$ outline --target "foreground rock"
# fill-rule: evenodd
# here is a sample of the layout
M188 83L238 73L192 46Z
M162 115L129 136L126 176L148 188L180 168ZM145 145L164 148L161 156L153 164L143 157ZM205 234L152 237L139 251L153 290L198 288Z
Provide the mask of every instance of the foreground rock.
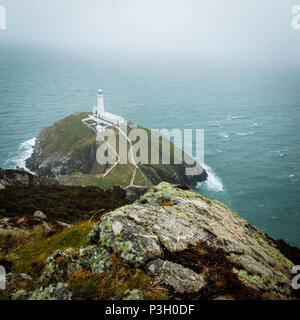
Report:
M47 264L39 281L39 288L28 296L33 299L40 299L46 297L50 299L73 299L85 285L73 285L80 281L88 281L88 289L92 285L97 288L101 288L99 295L103 296L103 288L99 284L108 281L112 283L127 273L140 271L148 274L157 288L167 293L169 298L190 299L290 299L295 297L291 285L291 271L294 264L278 250L274 241L241 218L235 213L219 202L209 200L183 186L176 186L166 183L162 183L152 188L136 202L105 214L87 237L87 246L77 251L71 250L59 251L47 260ZM118 284L113 292L109 290L105 298L141 299L147 290L140 294L140 288L129 288L122 296L118 295ZM117 272L115 270L120 261L123 261ZM111 275L115 272L116 279ZM22 292L21 297L27 296Z
M188 293L201 290L209 280L210 272L205 269L215 264L220 270L229 273L239 285L249 289L249 295L260 297L284 298L291 296L291 272L293 265L276 247L271 239L249 224L235 213L217 201L211 201L192 191L182 189L163 182L158 187L153 188L134 204L126 206L104 215L99 226L95 228L99 238L93 232L93 242L114 252L125 260L138 266L147 265L151 273L172 287L176 291L180 293ZM170 262L177 262L176 266Z
M47 218L45 214L41 211L35 211L34 215L32 216L35 218L37 218L43 220Z
M180 293L193 293L197 292L205 286L206 284L202 276L196 273L188 268L184 268L182 265L173 263L168 261L159 260L155 260L150 262L147 266L149 271L152 276L156 277L160 280L167 285L171 286L176 291Z

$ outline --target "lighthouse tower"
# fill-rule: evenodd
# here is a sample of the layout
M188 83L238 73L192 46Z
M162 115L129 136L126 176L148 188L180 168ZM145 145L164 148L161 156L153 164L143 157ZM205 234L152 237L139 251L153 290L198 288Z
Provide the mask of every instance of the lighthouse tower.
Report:
M99 89L98 92L98 100L97 113L101 115L102 113L103 115L105 111L104 110L104 99L103 90Z
M117 115L107 112L105 112L104 105L104 99L103 90L100 89L97 91L98 95L98 104L97 106L93 108L93 120L97 122L102 124L109 125L113 124L114 125L122 123L126 123L125 119Z

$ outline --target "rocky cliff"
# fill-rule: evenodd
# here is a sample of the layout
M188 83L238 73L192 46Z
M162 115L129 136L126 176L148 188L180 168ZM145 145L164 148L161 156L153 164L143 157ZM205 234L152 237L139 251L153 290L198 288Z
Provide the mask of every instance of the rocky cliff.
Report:
M46 186L44 185L51 186L56 185L59 183L54 179L49 179L39 176L30 174L30 173L23 170L4 170L0 169L0 190L4 189L8 187L12 187L17 186L17 187L24 186L39 186L41 185Z
M172 298L185 299L295 299L295 294L291 287L291 271L294 264L277 245L275 241L248 223L231 210L219 202L209 200L194 192L184 185L173 185L164 182L152 188L136 202L104 214L87 236L85 245L77 249L58 250L49 257L38 281L38 287L14 292L13 299L168 299ZM299 255L299 249L289 247L289 258Z
M40 175L49 177L58 178L61 184L87 186L92 185L107 188L118 185L123 187L134 186L144 186L158 184L159 182L166 181L172 183L185 183L193 186L197 183L207 179L207 172L198 164L199 169L199 174L192 176L187 176L185 170L189 166L185 163L181 164L174 164L172 157L176 148L172 142L170 147L171 155L171 164L167 165L161 163L154 165L150 164L146 165L139 165L139 171L131 164L126 165L118 164L116 166L104 165L100 165L96 160L96 154L98 146L96 139L96 132L84 125L81 120L87 117L89 113L77 113L66 118L43 130L36 140L34 151L31 157L26 161L27 167ZM160 150L151 149L149 152L149 158L151 153L160 154ZM150 131L145 129L148 135Z

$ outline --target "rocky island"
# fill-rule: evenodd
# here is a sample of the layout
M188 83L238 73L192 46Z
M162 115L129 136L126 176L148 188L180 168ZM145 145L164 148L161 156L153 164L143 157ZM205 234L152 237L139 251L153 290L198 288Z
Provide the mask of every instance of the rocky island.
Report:
M161 139L170 143L171 164L163 164L161 158L158 164L141 164L135 166L128 161L128 164L102 165L98 163L96 159L97 149L99 145L97 141L97 132L84 125L82 120L88 117L90 113L77 113L66 118L43 130L36 140L33 154L26 162L27 167L31 170L42 176L55 178L62 184L67 185L90 186L98 186L104 188L110 188L114 186L131 187L148 187L164 181L176 184L187 184L194 187L198 182L206 181L207 177L206 171L197 163L200 170L198 175L186 175L186 169L190 166L185 162L177 165L174 159L176 152L182 152L184 160L189 157L165 137L161 136ZM148 156L151 158L151 153L161 155L161 149L158 145L158 148L149 148ZM148 135L149 147L151 144L150 130L142 128ZM116 126L110 126L111 129L116 130ZM128 131L133 130L128 125ZM116 155L120 151L116 148Z

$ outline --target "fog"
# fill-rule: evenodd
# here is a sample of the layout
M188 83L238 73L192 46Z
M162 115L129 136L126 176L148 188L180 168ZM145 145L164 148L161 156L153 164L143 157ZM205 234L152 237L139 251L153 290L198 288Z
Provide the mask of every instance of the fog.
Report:
M300 30L294 30L291 26L292 15L291 10L297 4L297 0L159 0L0 0L0 4L6 8L7 16L7 27L5 31L0 30L0 45L52 46L78 48L90 48L105 52L122 52L138 54L198 55L230 59L269 60L288 63L299 63L300 43Z

